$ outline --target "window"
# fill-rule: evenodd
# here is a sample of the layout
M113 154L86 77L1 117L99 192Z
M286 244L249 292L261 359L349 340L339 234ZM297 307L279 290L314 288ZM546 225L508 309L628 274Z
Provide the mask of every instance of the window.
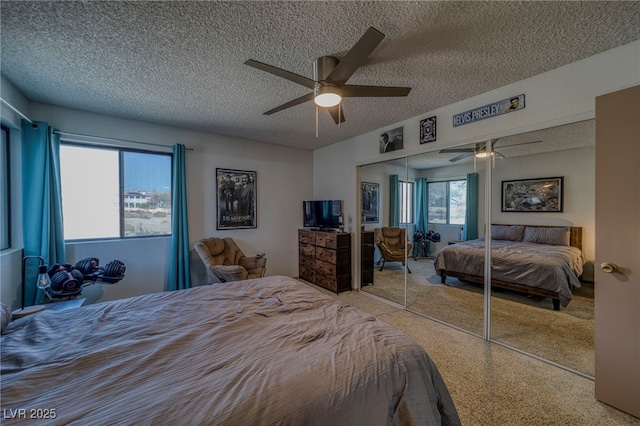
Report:
M466 180L450 180L450 181L428 182L428 222L431 224L465 224L466 208Z
M413 211L414 189L414 182L399 181L400 203L400 223L413 223Z
M2 126L1 129L0 164L0 249L11 248L11 198L10 165L10 148L9 144L10 138L8 128Z
M65 240L116 238L165 235L171 234L171 155L114 148L96 147L63 143L61 147L61 170L64 228Z

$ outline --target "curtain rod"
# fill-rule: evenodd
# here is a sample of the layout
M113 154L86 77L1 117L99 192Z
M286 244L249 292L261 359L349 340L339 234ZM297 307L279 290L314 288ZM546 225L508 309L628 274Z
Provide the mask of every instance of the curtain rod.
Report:
M152 143L127 140L107 137L88 135L66 132L57 130L53 132L56 133L63 137L70 138L80 138L80 140L73 140L79 142L83 142L81 138L87 138L101 140L107 142L114 142L119 143L123 142L127 143L153 146L167 148L172 148L171 146ZM185 147L185 151L193 151L194 149Z
M57 130L53 133L57 133L70 138L76 137L77 138L89 138L101 140L111 142L121 143L121 142L146 145L167 148L171 148L171 146L164 145L145 142L141 142L98 136L86 135L74 133L65 132ZM30 123L33 123L33 121L20 111L0 96L0 101L6 105L15 112L21 117L26 120ZM186 151L193 151L193 148L185 148ZM81 140L78 142L82 142Z
M6 105L24 119L28 121L30 123L34 122L25 115L8 102L1 97L0 96L0 101Z

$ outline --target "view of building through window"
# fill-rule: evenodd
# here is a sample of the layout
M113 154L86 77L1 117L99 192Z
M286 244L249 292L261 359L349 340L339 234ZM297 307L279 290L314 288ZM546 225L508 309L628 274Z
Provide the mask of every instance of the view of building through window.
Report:
M171 157L166 155L159 155L135 152L124 152L124 236L171 234Z
M171 156L167 154L159 154L115 149L63 144L61 148L61 170L64 228L65 240L115 238L156 235L166 235L171 233Z

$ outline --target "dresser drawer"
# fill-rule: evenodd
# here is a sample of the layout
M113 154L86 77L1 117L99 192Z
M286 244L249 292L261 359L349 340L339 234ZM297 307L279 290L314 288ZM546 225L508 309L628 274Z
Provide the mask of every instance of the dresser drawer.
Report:
M316 283L317 279L316 278L316 274L315 269L307 267L300 265L299 270L299 276L302 280L303 279L312 283Z
M299 256L315 258L316 247L314 245L302 243L299 243Z
M299 235L299 242L302 243L315 244L315 240L316 232L304 230L300 230L298 231Z

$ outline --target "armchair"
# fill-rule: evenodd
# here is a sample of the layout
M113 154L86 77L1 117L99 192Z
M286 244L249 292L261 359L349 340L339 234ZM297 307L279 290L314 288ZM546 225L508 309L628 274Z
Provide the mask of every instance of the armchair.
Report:
M201 239L194 244L194 248L202 260L207 270L208 278L208 283L235 281L263 277L265 273L266 258L262 255L251 257L247 257L237 245L233 239L228 237L224 238L216 238L212 237Z
M382 265L379 271L382 271L386 261L400 261L404 266L407 253L412 250L413 244L407 240L405 228L393 227L374 228L374 236L376 245L380 251L381 257L378 263L379 265L382 260ZM411 272L407 265L408 272L411 273Z

